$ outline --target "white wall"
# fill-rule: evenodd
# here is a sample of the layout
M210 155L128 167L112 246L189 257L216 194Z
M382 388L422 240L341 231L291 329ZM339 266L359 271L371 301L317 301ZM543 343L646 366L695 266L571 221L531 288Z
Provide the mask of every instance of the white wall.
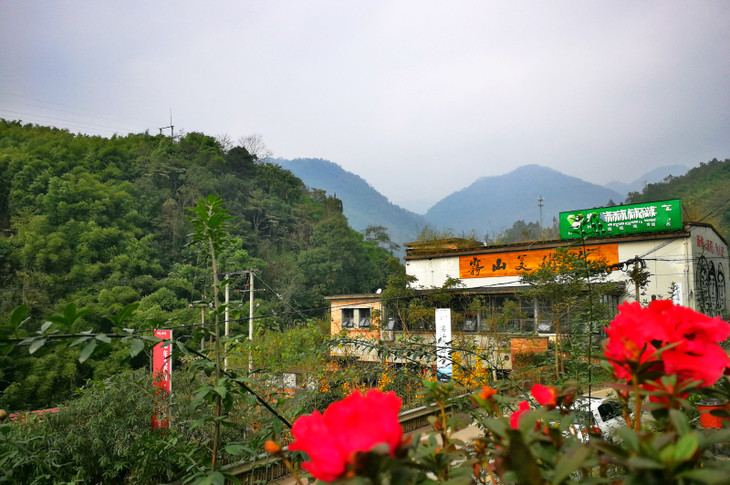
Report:
M651 274L648 284L640 296L641 302L670 298L670 287L674 282L680 287L681 304L712 314L719 314L730 308L728 283L730 267L727 246L712 228L692 225L689 237L622 242L617 239L619 263L638 257L646 261L646 268ZM459 256L450 256L419 259L406 261L406 272L418 279L413 286L423 288L440 287L450 277L459 277ZM466 278L462 280L466 288L490 288L521 285L518 276L502 277ZM634 286L626 272L618 270L611 273L608 280L627 282L627 300L633 300L635 293ZM712 311L698 307L697 288L698 281L712 302Z

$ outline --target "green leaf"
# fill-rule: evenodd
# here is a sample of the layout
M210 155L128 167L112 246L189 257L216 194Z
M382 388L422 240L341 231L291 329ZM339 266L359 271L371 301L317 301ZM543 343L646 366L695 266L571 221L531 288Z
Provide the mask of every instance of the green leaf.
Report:
M12 312L10 318L10 322L13 328L17 330L19 326L27 320L26 316L29 310L28 305L24 304L16 307Z
M641 469L664 469L664 464L655 461L649 458L639 456L636 456L629 458L628 463L632 468Z
M69 346L70 347L74 347L84 342L88 341L91 337L80 337L72 342Z
M219 395L220 395L222 399L225 399L227 395L228 391L226 387L224 386L215 386L213 390Z
M95 335L96 340L107 344L111 343L111 338L109 337L105 334L99 334Z
M78 359L80 363L84 362L90 357L97 345L96 340L92 339L86 343L80 354Z
M206 397L210 391L207 389L198 392L193 399L190 404L190 410L193 411L197 409Z
M226 478L221 472L217 471L211 471L207 475L200 478L194 482L194 485L225 485Z
M246 451L246 447L244 445L236 444L232 444L224 447L224 451L230 454L235 455L240 455Z
M570 450L560 458L555 469L552 484L556 485L564 481L572 473L580 468L590 454L589 448L583 446L579 446Z
M124 322L130 318L139 306L139 302L134 302L136 303L131 303L125 306L115 315L105 315L105 317L117 327L121 326Z
M40 330L40 333L45 333L52 324L52 322L48 321L47 321L43 323Z
M691 429L688 418L687 418L686 414L676 409L671 409L669 412L670 419L677 431L680 436L683 436L689 433Z
M145 346L144 341L138 338L136 338L132 340L130 347L130 355L132 358L139 354L139 353L143 351Z
M32 354L34 353L44 345L46 341L46 339L36 339L38 340L34 340L29 349L29 353Z
M698 436L694 433L691 433L684 436L676 443L673 457L674 461L680 462L688 460L695 454L698 448L699 444Z
M635 452L639 452L639 439L637 433L633 430L629 428L625 427L617 428L615 432L622 442L626 444L631 451Z
M700 469L694 469L685 471L677 475L677 478L684 478L693 481L710 485L722 485L727 484L728 477L728 473L727 469L724 470L720 469L702 468Z

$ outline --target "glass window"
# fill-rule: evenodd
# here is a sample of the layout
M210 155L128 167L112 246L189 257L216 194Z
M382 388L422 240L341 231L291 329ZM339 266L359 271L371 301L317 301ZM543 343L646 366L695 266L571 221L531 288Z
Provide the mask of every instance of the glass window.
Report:
M370 327L370 323L371 309L369 308L362 308L358 310L359 317L358 315L359 320L358 327L361 328L366 328Z
M341 320L341 328L353 328L354 324L354 309L342 309Z
M622 411L621 406L617 402L611 401L606 401L599 406L598 409L601 418L604 422L622 415Z

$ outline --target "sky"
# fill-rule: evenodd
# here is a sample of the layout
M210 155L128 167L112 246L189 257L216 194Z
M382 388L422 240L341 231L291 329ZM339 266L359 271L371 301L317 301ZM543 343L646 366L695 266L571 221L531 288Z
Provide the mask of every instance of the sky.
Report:
M233 140L258 134L275 158L325 158L358 175L396 204L420 214L444 197L471 184L476 178L505 174L522 165L537 163L594 183L631 182L655 167L678 164L692 167L715 158L730 158L730 3L726 1L620 1L359 0L175 1L0 0L0 117L105 136L143 132L158 133L172 121L176 133L196 131Z

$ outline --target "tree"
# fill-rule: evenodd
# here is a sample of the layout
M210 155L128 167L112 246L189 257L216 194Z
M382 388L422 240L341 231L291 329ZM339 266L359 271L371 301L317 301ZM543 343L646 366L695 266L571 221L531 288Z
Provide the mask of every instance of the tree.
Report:
M193 241L202 245L207 248L210 257L213 283L213 296L215 327L215 358L216 380L221 380L221 353L219 319L220 311L219 296L219 286L217 258L221 251L229 245L229 232L231 228L227 222L230 217L224 207L222 200L212 194L205 199L201 198L195 206L189 209L194 214L189 217L194 229L192 236ZM211 468L215 471L220 431L220 420L216 419L214 423L215 429L213 441L212 460ZM221 417L221 396L219 393L216 397L216 418Z
M595 321L606 316L607 308L600 303L602 295L616 291L616 286L605 282L608 272L606 262L590 257L590 253L577 248L558 247L546 263L531 272L524 272L521 276L521 282L529 286L521 292L521 297L525 298L546 310L548 317L555 329L555 368L556 378L560 378L565 373L564 344L564 335L568 335L568 345L576 348L570 350L578 350L577 341L574 337L588 335L588 353L592 355L594 343L593 334ZM580 357L572 351L571 357Z

